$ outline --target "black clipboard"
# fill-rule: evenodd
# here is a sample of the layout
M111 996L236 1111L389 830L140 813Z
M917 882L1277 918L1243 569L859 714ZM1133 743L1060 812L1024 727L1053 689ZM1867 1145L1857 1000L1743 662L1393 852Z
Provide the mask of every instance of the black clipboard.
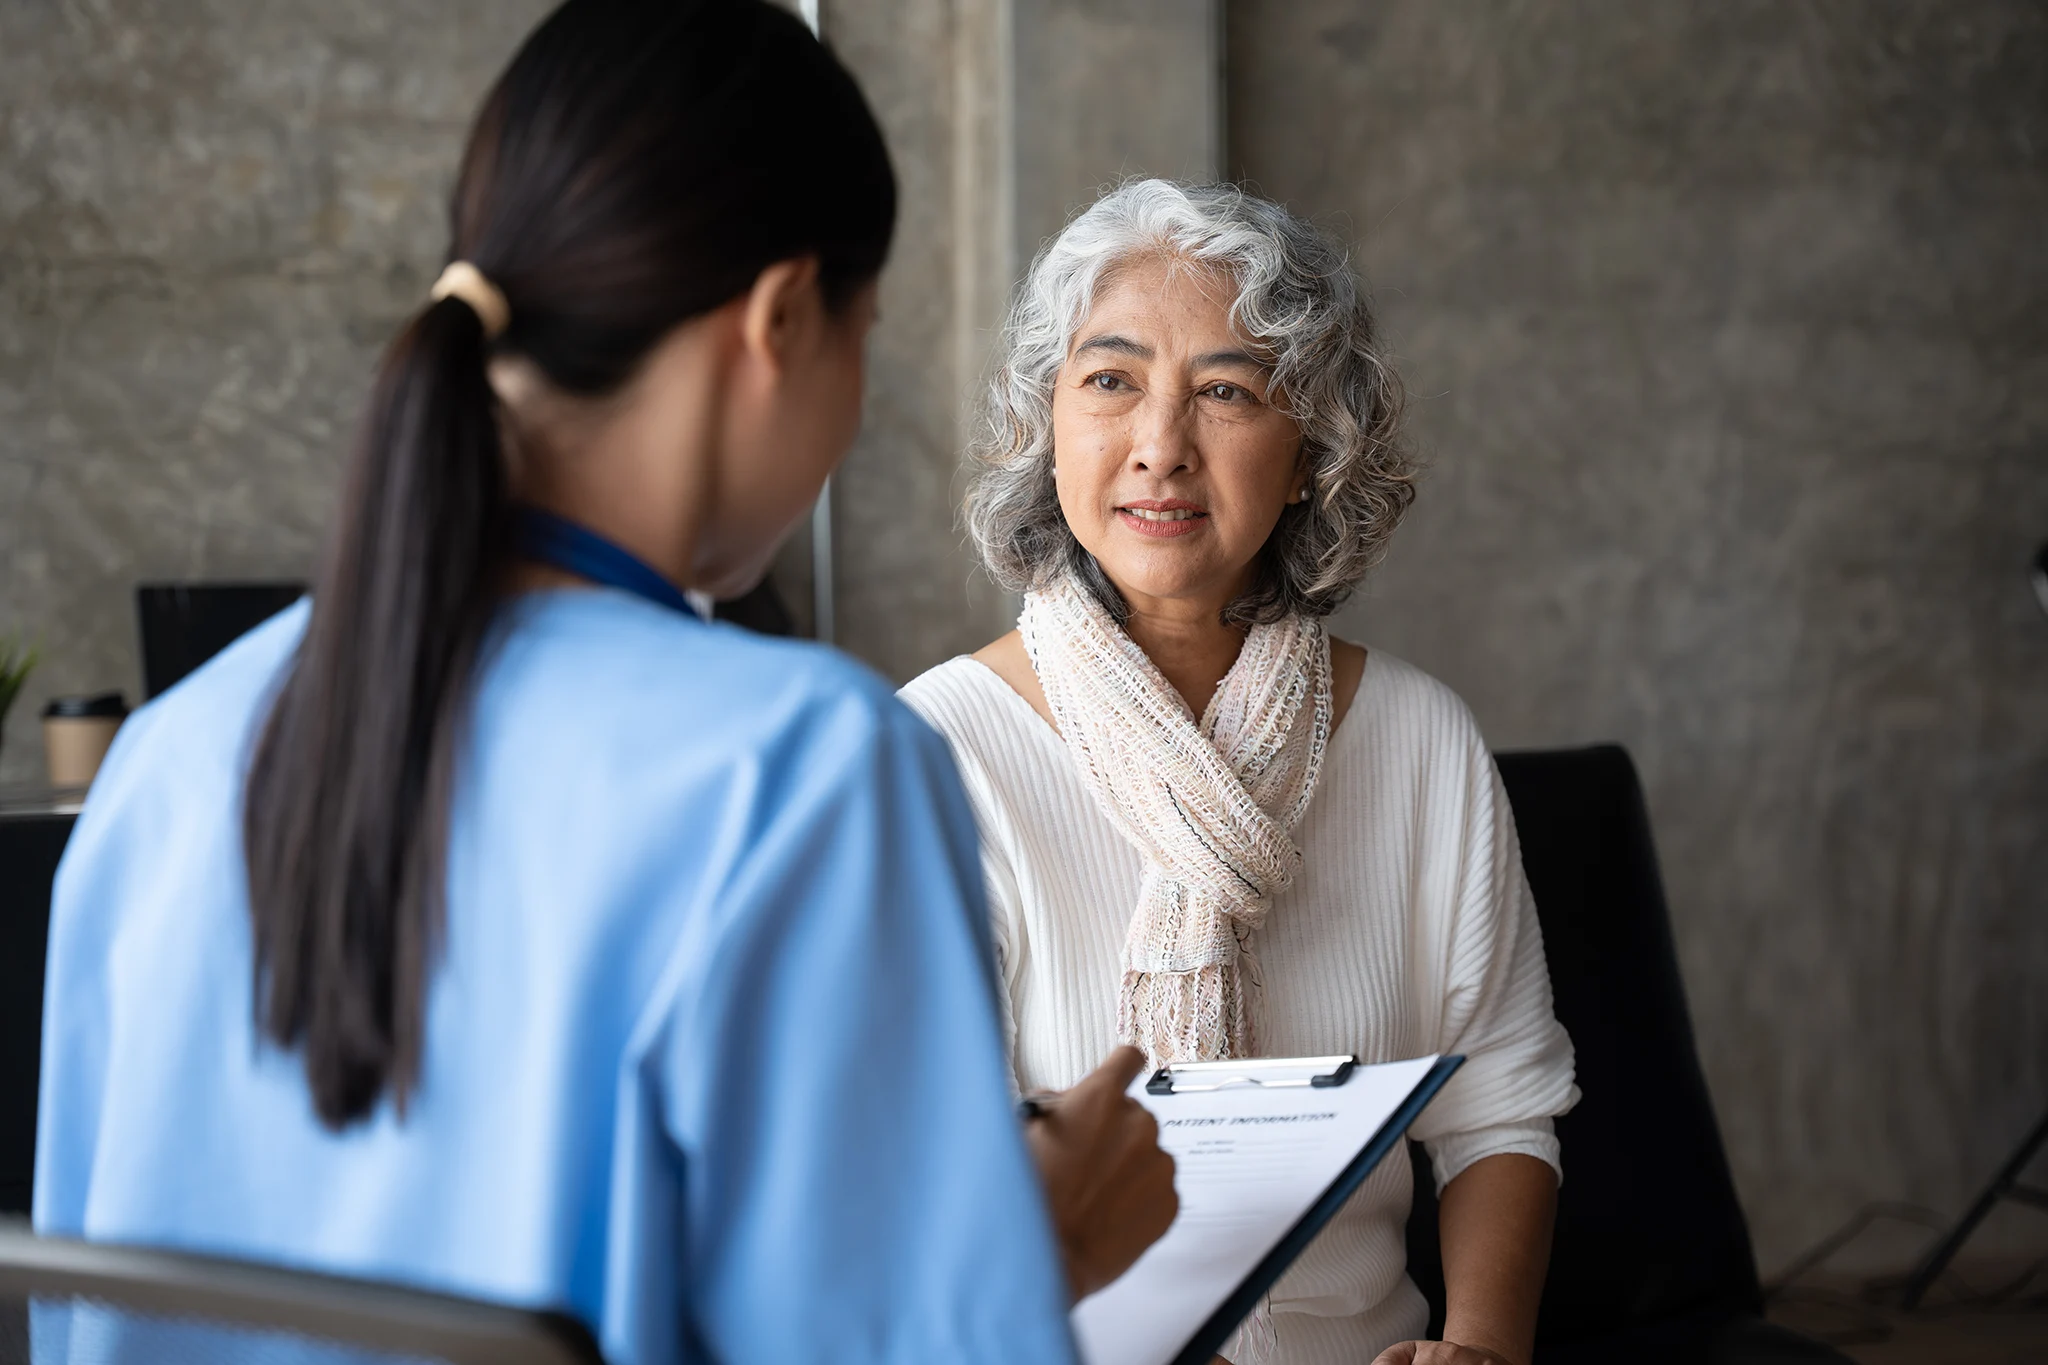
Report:
M1176 1355L1171 1365L1206 1365L1243 1320L1398 1142L1465 1058L1460 1054L1442 1055L1410 1093L1296 1223L1246 1277ZM1332 1070L1294 1083L1322 1088L1347 1082L1358 1063L1355 1058L1337 1058ZM1176 1094L1172 1067L1158 1070L1146 1085L1149 1094Z

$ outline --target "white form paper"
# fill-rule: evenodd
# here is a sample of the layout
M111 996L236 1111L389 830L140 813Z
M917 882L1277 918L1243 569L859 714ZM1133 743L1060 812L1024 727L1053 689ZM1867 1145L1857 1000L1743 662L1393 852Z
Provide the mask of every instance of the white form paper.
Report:
M1071 1319L1084 1365L1169 1365L1214 1313L1293 1227L1426 1078L1438 1058L1432 1057L1355 1068L1342 1086L1265 1088L1249 1085L1166 1095L1149 1094L1142 1075L1130 1091L1159 1121L1161 1147L1175 1158L1180 1211L1170 1229L1120 1279L1076 1305ZM1248 1075L1286 1063L1253 1061L1242 1064Z

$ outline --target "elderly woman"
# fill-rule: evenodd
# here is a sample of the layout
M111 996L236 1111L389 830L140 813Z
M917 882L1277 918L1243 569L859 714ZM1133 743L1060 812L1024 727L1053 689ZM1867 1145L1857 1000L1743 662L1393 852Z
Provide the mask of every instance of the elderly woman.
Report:
M1411 1172L1404 1158L1386 1160L1224 1350L1231 1361L1527 1363L1548 1250L1560 1158L1551 1120L1574 1103L1572 1048L1552 1013L1546 967L1508 805L1485 743L1461 700L1415 667L1329 636L1322 623L1381 556L1412 495L1412 467L1398 437L1399 387L1377 348L1367 303L1339 251L1286 210L1233 189L1145 180L1117 188L1076 219L1037 259L1010 316L967 523L988 569L1025 598L1018 631L917 678L902 695L948 737L978 813L1017 1084L1057 1089L1077 1081L1113 1042L1136 1042L1155 1060L1355 1053L1369 1062L1454 1051L1468 1060L1415 1127L1439 1178L1449 1308L1444 1343L1421 1343L1426 1306L1403 1271Z

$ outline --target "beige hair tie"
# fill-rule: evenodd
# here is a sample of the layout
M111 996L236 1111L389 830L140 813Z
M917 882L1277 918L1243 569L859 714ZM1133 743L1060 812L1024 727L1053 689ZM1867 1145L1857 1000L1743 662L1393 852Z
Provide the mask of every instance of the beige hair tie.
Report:
M506 330L510 320L510 307L504 295L476 266L467 261L457 259L446 267L431 289L431 298L436 302L452 296L467 304L480 320L486 341L494 340Z

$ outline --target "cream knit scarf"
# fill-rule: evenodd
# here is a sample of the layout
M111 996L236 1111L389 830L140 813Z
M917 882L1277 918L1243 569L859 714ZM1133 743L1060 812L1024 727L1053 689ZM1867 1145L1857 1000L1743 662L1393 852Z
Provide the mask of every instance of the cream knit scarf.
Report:
M1144 875L1125 945L1118 1034L1157 1063L1253 1056L1256 967L1247 941L1267 915L1272 898L1293 883L1302 859L1290 833L1314 794L1331 726L1331 672L1327 637L1319 622L1300 618L1254 627L1199 723L1156 667L1089 591L1068 577L1028 594L1020 624L1023 640L1060 731L1103 815L1145 856Z

